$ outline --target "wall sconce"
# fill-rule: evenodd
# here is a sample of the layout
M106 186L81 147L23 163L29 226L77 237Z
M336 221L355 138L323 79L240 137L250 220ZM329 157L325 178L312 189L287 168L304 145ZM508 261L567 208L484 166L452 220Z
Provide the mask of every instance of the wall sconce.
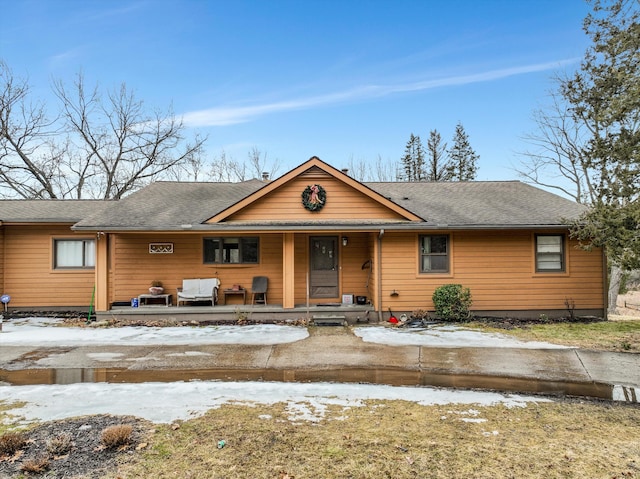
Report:
M348 237L344 236L342 238L342 244L344 247L348 246Z

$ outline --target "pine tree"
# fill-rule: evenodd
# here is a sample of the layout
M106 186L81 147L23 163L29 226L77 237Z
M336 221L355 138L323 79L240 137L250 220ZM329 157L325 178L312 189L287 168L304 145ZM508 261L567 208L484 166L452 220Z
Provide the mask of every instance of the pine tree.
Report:
M541 111L537 117L539 131L530 137L537 148L529 157L525 178L534 183L558 189L592 208L572 225L571 235L580 241L583 248L604 247L608 259L609 273L608 309L611 314L616 311L616 302L624 270L640 268L640 158L640 34L640 3L636 0L591 0L592 10L584 20L583 29L591 41L578 70L570 75L557 75L553 106L550 111ZM572 183L573 189L563 186Z
M587 51L579 69L574 75L560 82L560 92L568 104L573 120L582 124L589 133L581 151L590 176L592 195L591 209L574 223L571 234L586 248L604 246L609 262L609 312L615 312L618 291L623 271L640 268L640 31L640 9L637 1L623 0L604 2L595 0L592 11L585 20L583 29L593 42Z
M406 177L406 181L425 181L425 159L424 148L418 135L411 133L410 138L406 145L404 156L402 157L401 161Z
M450 160L447 169L450 181L473 181L476 177L478 168L477 163L479 156L471 147L469 141L468 136L460 122L456 126L453 141L453 145L449 151Z
M443 143L440 133L435 129L431 130L429 138L427 142L427 157L426 180L435 182L440 181L448 181L450 176L448 169L448 154L446 148L446 143Z

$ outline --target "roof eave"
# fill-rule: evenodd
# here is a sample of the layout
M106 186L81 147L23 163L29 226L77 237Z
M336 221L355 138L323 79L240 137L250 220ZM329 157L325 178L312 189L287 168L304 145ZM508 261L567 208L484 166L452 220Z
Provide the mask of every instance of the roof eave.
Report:
M108 227L94 226L72 226L73 231L91 231L139 233L150 232L205 232L224 231L233 232L254 231L258 230L271 232L286 231L306 231L310 230L319 231L370 231L384 229L390 231L445 230L520 230L543 229L569 229L567 224L480 224L466 225L422 223L411 222L407 223L386 223L382 222L365 224L351 223L299 224L240 224L222 223L206 224L154 226L150 227L130 226L112 226Z

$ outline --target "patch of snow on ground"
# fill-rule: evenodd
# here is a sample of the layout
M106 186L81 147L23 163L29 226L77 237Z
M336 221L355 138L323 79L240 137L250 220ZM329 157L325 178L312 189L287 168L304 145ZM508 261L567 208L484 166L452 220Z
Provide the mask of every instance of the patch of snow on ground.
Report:
M305 327L266 324L241 326L212 326L152 327L130 326L113 328L75 327L55 327L63 323L61 319L49 318L27 318L4 323L0 338L0 344L7 345L51 346L63 347L68 346L83 346L112 344L127 345L179 345L224 344L267 345L289 343L305 339L309 334Z
M384 326L366 326L354 328L354 333L366 342L397 346L409 345L414 346L451 347L468 347L543 349L566 349L570 347L548 343L532 341L522 341L502 334L488 333L452 325L438 325L426 328L399 328Z
M168 423L180 419L185 420L203 415L207 410L218 408L225 404L273 404L283 402L288 404L289 420L294 421L322 421L328 405L337 405L345 408L362 407L365 400L399 400L410 401L423 405L465 404L486 406L504 404L509 407L525 407L530 402L550 402L542 398L513 394L420 387L401 387L361 384L318 383L239 382L193 381L192 382L120 384L100 383L81 383L68 385L0 386L0 397L7 403L25 402L25 404L7 412L28 422L57 420L77 416L100 414L131 415L147 419L156 423Z

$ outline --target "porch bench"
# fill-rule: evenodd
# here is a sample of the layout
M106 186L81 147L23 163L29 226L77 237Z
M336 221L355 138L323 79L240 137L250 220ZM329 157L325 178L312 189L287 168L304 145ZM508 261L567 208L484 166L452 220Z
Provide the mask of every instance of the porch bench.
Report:
M211 301L211 305L213 306L217 303L218 297L218 291L220 284L219 278L197 278L195 279L184 279L182 287L177 288L177 299L176 306L180 306L180 302L184 303L188 302L205 301Z

